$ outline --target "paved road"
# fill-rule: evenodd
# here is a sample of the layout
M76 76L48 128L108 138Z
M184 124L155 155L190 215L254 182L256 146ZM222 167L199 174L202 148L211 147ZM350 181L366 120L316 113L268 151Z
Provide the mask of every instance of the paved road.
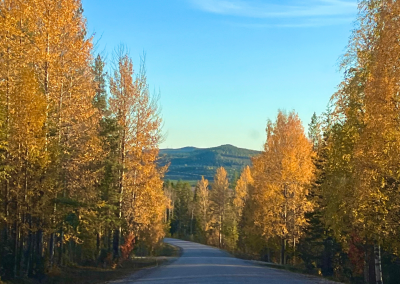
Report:
M291 284L328 283L332 283L321 279L288 272L283 270L275 269L257 265L250 262L232 257L227 253L218 249L196 243L173 239L164 239L165 242L182 248L182 256L175 261L171 263L152 270L139 279L135 275L123 280L112 282L117 283L168 284L173 283L212 283L227 284L236 283L257 284L261 283L276 284L281 284L286 283Z

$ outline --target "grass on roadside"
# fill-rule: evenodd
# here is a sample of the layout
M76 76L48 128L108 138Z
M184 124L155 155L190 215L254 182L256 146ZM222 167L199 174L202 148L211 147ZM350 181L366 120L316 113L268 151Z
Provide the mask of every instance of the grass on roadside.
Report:
M177 257L181 255L181 249L175 246L165 243L163 243L163 245L159 247L161 248L156 249L155 254L157 256L173 257Z
M306 271L304 267L300 265L296 266L290 265L284 265L272 263L267 262L257 261L257 264L260 265L276 269L284 270L313 277L315 277L329 281L335 282L339 282L339 280L333 277L323 277L322 275L314 273L309 273L311 272Z
M164 244L156 250L155 255L157 256L145 257L135 257L125 261L119 265L115 269L109 268L105 269L96 267L77 266L71 267L55 268L42 279L41 280L24 278L14 280L9 282L3 282L6 284L66 284L74 283L72 284L98 284L110 281L121 279L141 269L156 266L161 264L168 259L159 257L176 257L180 255L180 249L168 244ZM0 279L0 284L2 283Z
M232 252L232 255L243 260L254 261L259 265L268 267L276 269L284 270L313 277L315 277L329 281L335 282L339 282L341 280L334 278L336 277L323 277L321 273L319 273L316 271L313 273L309 271L306 270L305 266L301 264L295 265L283 265L271 262L267 262L259 260L259 257L256 255L252 255L236 252Z

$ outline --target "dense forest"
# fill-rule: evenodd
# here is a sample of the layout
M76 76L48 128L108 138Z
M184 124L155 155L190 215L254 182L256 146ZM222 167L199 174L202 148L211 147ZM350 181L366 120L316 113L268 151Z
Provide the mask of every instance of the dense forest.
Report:
M151 252L164 235L164 214L166 203L162 189L165 168L157 167L158 147L161 137L161 122L156 97L150 94L147 82L144 61L135 73L131 59L122 47L116 49L111 72L106 73L105 62L101 56L93 56L92 38L86 35L86 24L80 0L20 0L0 0L0 274L1 280L16 277L41 277L55 267L61 267L72 264L90 264L111 267L128 257L135 245Z
M237 176L244 167L251 164L251 158L260 153L259 151L238 148L232 145L221 145L221 146L210 148L204 148L186 147L178 149L160 149L159 155L160 155L159 163L161 166L168 165L168 170L165 174L165 179L173 181L177 181L179 180L186 181L193 185L203 176L208 179L212 179L215 172L218 167L224 167L228 174L228 178L233 179Z
M306 271L331 277L341 281L356 283L399 283L400 275L400 118L399 113L400 95L400 63L399 59L400 1L365 0L359 2L359 15L346 52L341 62L344 78L337 91L331 98L325 113L313 116L306 135L301 122L295 112L279 111L277 118L267 123L267 137L263 152L252 159L252 166L244 168L239 180L228 180L225 169L221 167L216 171L213 181L202 178L194 189L182 182L164 184L165 190L175 209L168 213L172 235L190 239L221 247L244 257L260 258L271 262L303 267Z

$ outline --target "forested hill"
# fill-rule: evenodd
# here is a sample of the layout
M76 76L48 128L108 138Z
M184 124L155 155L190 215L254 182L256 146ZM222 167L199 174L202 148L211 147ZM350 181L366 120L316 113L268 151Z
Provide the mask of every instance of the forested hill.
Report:
M247 165L251 164L251 158L261 152L240 148L230 145L222 145L222 146L211 148L204 148L186 147L178 149L160 149L160 160L163 165L170 163L165 179L172 180L180 180L191 181L200 180L202 175L207 179L212 180L217 168L223 166L227 171L231 181L236 172L239 176L241 170Z

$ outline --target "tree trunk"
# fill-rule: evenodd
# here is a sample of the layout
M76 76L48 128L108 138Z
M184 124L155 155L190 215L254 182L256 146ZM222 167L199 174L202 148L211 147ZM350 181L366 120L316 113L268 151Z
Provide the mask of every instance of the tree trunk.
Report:
M194 209L193 208L191 213L190 228L190 234L192 237L193 233L193 225L194 211L193 213Z
M125 150L126 129L123 129L123 131L120 148L121 154L121 164L122 170L120 170L119 175L119 203L118 216L120 223L122 219L122 204L124 192L125 166ZM120 247L121 229L121 225L119 225L117 229L114 231L113 246L113 258L115 259L119 258L120 254Z
M282 238L281 247L281 255L280 259L281 265L285 265L286 263L286 239Z
M171 213L170 220L172 220L174 216L174 211L175 205L173 200L172 207L172 209L170 213Z
M36 248L37 256L41 258L43 257L43 232L40 228L37 232L36 241Z
M22 221L21 219L22 224L27 224L28 222L28 216L27 212L29 212L29 208L27 199L28 193L28 149L26 146L24 161L25 159L24 168L24 202L23 204L25 213L24 211L22 214ZM23 272L27 273L27 254L24 250L25 245L27 245L27 249L28 251L29 243L29 235L30 234L26 235L26 230L22 229L21 228L20 249L20 275L23 276ZM26 269L25 271L23 270Z
M50 261L49 262L49 266L52 267L53 265L54 260L55 244L55 233L53 233L55 232L51 233L49 243L49 257Z
M35 265L33 269L32 268L32 272L36 275L40 274L44 272L44 268L43 249L44 245L43 244L43 231L41 228L41 222L39 218L37 221L38 231L37 231L35 239L36 243L36 248L35 250L36 252L34 256L34 261Z
M70 239L68 243L68 258L70 263L74 263L74 255L72 239Z
M376 284L383 284L382 276L381 259L381 251L380 246L379 244L375 244L374 247L374 251L375 269L375 274Z
M365 284L369 284L369 259L368 246L369 245L365 244L364 249L364 281Z
M29 224L30 228L29 235L29 241L27 253L27 267L26 269L28 278L29 276L30 278L32 274L33 276L33 271L34 261L33 257L35 252L34 248L35 244L35 236L32 232L32 218L30 215Z
M25 255L25 267L26 271L25 272L25 276L29 276L30 274L32 263L32 257L31 259L32 251L33 236L32 231L32 219L31 215L28 215L27 218L27 222L29 226L27 241L27 249Z
M118 259L120 255L120 234L121 229L120 227L114 231L113 246L113 257L114 259Z
M18 256L18 251L19 231L18 220L14 221L14 257L13 272L14 278L17 277ZM17 215L18 217L18 214Z
M219 232L219 246L221 249L222 239L222 216L220 216Z
M52 267L54 263L55 248L55 244L56 240L55 232L52 232L50 237L49 246L49 259L50 259L49 263L49 267ZM55 225L56 221L56 214L57 206L56 201L54 201L53 208L53 215L51 223L53 224L53 226ZM56 193L55 199L57 199L57 195Z
M10 181L6 180L5 185L5 190L4 209L4 215L7 221L8 219L9 221L9 182ZM9 224L10 223L6 222L2 231L3 236L2 239L4 245L2 248L3 251L6 247L4 246L7 246L10 232L9 229Z
M9 141L10 123L10 70L10 66L7 66L6 87L6 106L5 110L6 114L5 136L5 140L8 142ZM9 220L9 215L10 193L10 183L8 177L5 181L4 210L4 215L7 220ZM4 228L3 235L4 233L4 244L7 246L11 231L11 225L7 221ZM10 154L7 149L5 156L7 157L5 159L7 163L10 161ZM8 57L7 64L8 65L10 61L10 48L7 48L7 53ZM5 247L2 249L6 249Z
M108 254L109 253L113 252L112 251L112 230L110 229L108 229L107 247Z
M59 249L59 253L58 260L59 266L63 266L63 261L64 245L64 232L63 227L60 228L60 232Z
M283 193L285 199L284 208L284 223L286 229L288 227L287 222L287 186L285 183ZM284 238L282 238L281 251L281 263L282 265L286 265L286 239Z
M21 228L20 227L19 245L19 276L23 276L24 272L25 259L24 248L26 243L25 238L25 233L23 229ZM22 221L23 224L25 221L23 216Z
M294 236L293 241L293 265L296 265L296 239Z
M96 259L100 256L101 252L101 234L98 232L97 231L96 238Z

